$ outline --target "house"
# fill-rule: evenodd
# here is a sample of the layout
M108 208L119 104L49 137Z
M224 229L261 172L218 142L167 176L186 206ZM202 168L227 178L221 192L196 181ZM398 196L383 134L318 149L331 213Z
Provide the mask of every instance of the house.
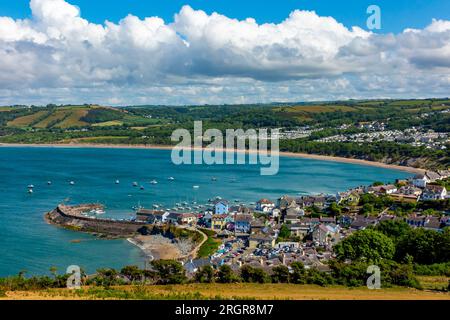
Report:
M323 224L327 225L330 224L336 224L336 218L334 217L320 217L320 223Z
M235 215L235 232L240 233L250 233L251 227L251 222L253 219L252 215L246 214Z
M318 224L314 229L312 233L312 238L314 242L320 244L318 245L334 244L338 242L339 240L339 230L338 226L334 225L330 225Z
M167 217L167 222L172 224L189 225L195 225L197 222L197 216L191 213L179 213L171 212Z
M296 223L300 221L300 220L305 214L304 210L296 208L289 208L286 210L286 214L284 216L284 222L287 223Z
M285 210L287 208L291 206L291 207L296 206L296 202L294 198L287 196L282 196L282 197L278 199L277 203L277 207L281 209L281 210Z
M405 222L407 223L412 227L424 227L427 219L427 217L421 216L411 215L406 218L405 217Z
M383 194L391 194L397 192L398 189L397 188L395 185L384 185L380 187L380 192Z
M438 173L430 171L428 171L423 174L416 175L413 179L412 182L414 186L422 188L425 188L427 184L432 183L438 180L441 180L442 178Z
M274 219L275 219L281 216L281 210L277 208L274 208L269 214L270 217Z
M275 207L275 203L267 199L260 199L256 204L256 211L267 213L271 212Z
M151 224L158 223L165 223L169 214L167 211L155 210L139 209L136 213L136 220L140 222L147 222Z
M445 179L450 178L450 170L442 170L438 171L439 176L440 174L441 179Z
M203 216L199 222L200 223L207 228L211 228L212 226L212 221L213 213L209 211L208 211L204 213Z
M195 214L189 213L181 213L178 218L178 223L182 225L195 225L197 222L197 217Z
M238 206L234 206L230 207L229 212L229 213L236 214L249 214L253 211L251 209L245 206L241 205L236 205Z
M199 269L205 266L211 265L211 263L209 259L203 258L205 259L201 259L191 260L183 265L184 269L185 269L187 274L190 276L194 275Z
M447 196L447 191L445 187L444 186L434 185L427 185L424 190L422 194L421 199L425 201L434 200L444 200Z
M259 247L270 248L274 248L275 246L275 242L276 242L274 237L270 235L260 234L254 234L249 237L249 248L254 249L258 248Z
M325 206L326 200L325 196L321 195L317 195L319 196L304 196L296 199L296 204L301 208L305 208L314 206L319 208L323 208Z
M442 223L441 219L437 217L431 216L425 221L424 228L430 230L439 231L441 227Z
M351 205L356 205L358 204L360 199L360 195L358 193L351 191L347 191L349 192L342 192L337 194L336 197L336 202L339 204L343 204L343 203Z
M291 236L296 237L305 238L311 231L311 227L309 224L307 225L299 223L294 223L296 224L288 224L287 227L290 230Z
M350 229L355 230L362 230L367 228L368 226L375 225L378 223L378 219L375 217L367 217L359 215L353 220L350 226Z
M265 223L262 221L258 219L254 219L256 220L251 221L250 226L251 224L251 234L253 234L262 233L266 227Z
M229 213L229 205L228 201L224 200L216 200L214 203L214 212L216 215L227 214Z
M211 219L211 229L221 231L219 230L223 230L226 228L228 221L228 215L226 214L215 214L217 215L213 215Z

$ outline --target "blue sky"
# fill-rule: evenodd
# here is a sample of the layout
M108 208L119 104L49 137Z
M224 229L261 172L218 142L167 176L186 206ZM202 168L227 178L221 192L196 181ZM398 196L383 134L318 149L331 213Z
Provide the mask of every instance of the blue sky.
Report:
M0 104L96 103L112 105L157 104L181 105L188 104L257 103L357 99L447 97L450 89L450 1L424 0L239 0L27 0L0 0ZM367 7L373 3L381 8L382 28L376 32L367 30Z
M182 6L187 4L194 8L203 10L208 13L217 12L232 18L243 19L250 17L255 18L258 23L273 22L277 23L283 21L294 9L315 10L320 16L332 16L337 20L343 23L348 27L356 25L365 28L367 15L364 13L370 4L377 4L382 9L383 23L382 32L399 32L406 28L422 28L429 24L432 18L450 20L450 1L446 0L349 0L342 1L332 0L187 0L93 0L70 0L69 2L80 7L82 16L91 22L101 23L106 20L117 22L130 13L139 17L158 16L170 23L173 19L173 15L179 11ZM30 16L29 0L0 0L0 16L9 16L15 18L25 18Z

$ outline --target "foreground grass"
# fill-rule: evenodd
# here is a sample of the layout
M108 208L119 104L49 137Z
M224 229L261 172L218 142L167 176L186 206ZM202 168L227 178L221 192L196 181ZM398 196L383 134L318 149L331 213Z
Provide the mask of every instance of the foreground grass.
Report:
M338 286L324 287L309 285L275 284L191 284L187 285L151 286L129 286L106 288L96 287L73 291L65 289L56 289L24 292L20 291L14 292L6 292L2 299L31 300L122 300L219 300L229 299L238 300L244 299L253 300L273 299L278 300L450 300L450 293L425 290L421 291L415 289L395 287L378 290L370 290L366 288L349 288Z

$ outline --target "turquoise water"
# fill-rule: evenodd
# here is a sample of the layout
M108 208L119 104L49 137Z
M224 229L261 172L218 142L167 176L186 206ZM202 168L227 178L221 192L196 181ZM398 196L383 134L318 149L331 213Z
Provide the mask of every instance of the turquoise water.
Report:
M172 165L169 150L114 149L68 148L15 148L5 147L0 149L0 276L12 275L24 270L31 274L46 274L51 266L57 266L62 273L69 265L79 265L90 273L101 267L119 267L132 264L143 265L143 258L140 250L125 240L98 240L91 236L61 229L46 224L42 216L68 197L71 203L101 202L107 205L107 215L114 217L129 217L133 212L131 208L139 203L147 208L156 203L172 207L178 202L191 201L206 203L208 199L218 196L231 200L238 199L243 202L255 202L264 196L274 200L284 194L296 195L300 194L333 193L377 181L391 181L411 175L404 172L360 165L295 158L280 158L280 173L274 177L260 176L259 166L244 165L236 166L217 165L213 166ZM134 180L145 187L144 192L131 186ZM32 183L35 187L35 192L29 195L26 187ZM149 184L152 179L159 181L157 185ZM169 181L167 177L174 177L176 181ZM211 177L216 177L218 181L212 182ZM72 240L83 240L74 244ZM68 183L74 180L74 187ZM46 185L50 179L52 185ZM115 180L121 180L117 186ZM197 184L199 189L192 189Z

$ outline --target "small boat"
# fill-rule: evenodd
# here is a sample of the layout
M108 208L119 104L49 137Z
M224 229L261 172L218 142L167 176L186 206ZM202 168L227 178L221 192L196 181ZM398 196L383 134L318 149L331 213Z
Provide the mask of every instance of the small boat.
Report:
M213 181L217 181L217 178L216 177L212 177L211 180Z
M32 185L28 185L28 189L33 189L34 187L34 185L30 184Z
M48 180L47 185L52 185L52 183L53 182L49 181Z
M120 184L120 182L121 181L117 180L116 179L115 184Z
M176 179L173 177L169 177L168 179L169 181L173 181Z
M33 189L29 189L28 192L30 194L32 194L34 192Z
M75 182L74 181L70 181L70 185L73 185L71 186L75 185Z
M144 186L140 186L140 190L145 190L145 187Z
M194 188L192 189L199 189L201 187L196 185L192 187Z
M153 205L153 208L156 209L160 208L160 206L158 205Z
M132 186L133 185L135 187L139 186L138 185L138 183L137 182L133 182Z
M150 183L153 185L155 185L159 183L155 180L152 180Z

